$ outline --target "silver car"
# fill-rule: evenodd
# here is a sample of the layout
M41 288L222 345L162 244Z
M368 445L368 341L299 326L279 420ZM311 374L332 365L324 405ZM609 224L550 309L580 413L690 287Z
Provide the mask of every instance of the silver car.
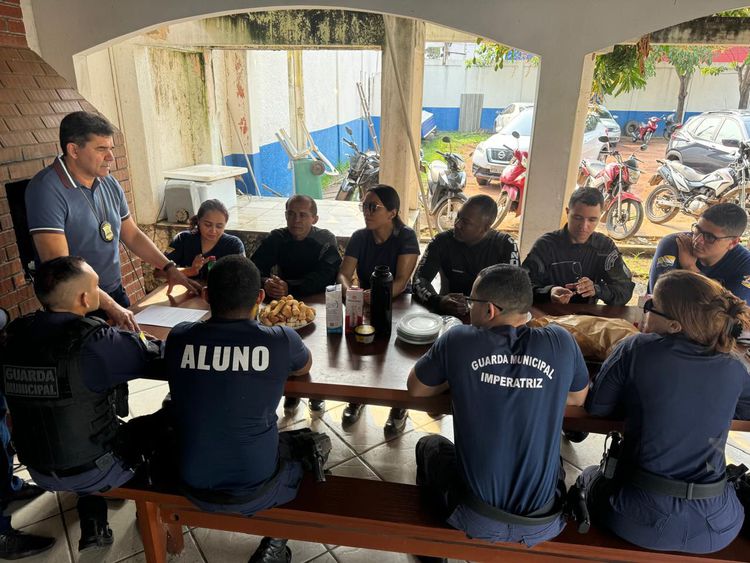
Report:
M589 113L597 116L605 127L607 131L607 136L609 137L611 146L619 142L621 135L621 130L620 126L616 120L617 116L613 116L604 106L596 104L591 104L589 107Z

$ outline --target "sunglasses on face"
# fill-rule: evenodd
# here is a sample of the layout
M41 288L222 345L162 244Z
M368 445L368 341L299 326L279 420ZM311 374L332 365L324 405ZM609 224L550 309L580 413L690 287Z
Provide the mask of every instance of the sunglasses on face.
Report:
M487 300L479 299L468 297L465 298L468 303L470 307L475 303L487 303L492 305L496 308L501 312L503 311L503 308L491 301Z
M373 214L380 208L385 207L381 204L379 204L372 202L365 202L359 204L359 208L361 212L366 213Z
M698 236L702 236L705 244L710 245L714 244L717 240L726 239L731 239L736 237L732 235L728 236L717 236L710 232L704 230L699 227L697 223L694 223L691 229L693 238L697 238Z
M653 299L650 298L644 302L643 307L643 313L651 313L662 317L669 320L673 320L672 318L661 312L655 309L653 303Z

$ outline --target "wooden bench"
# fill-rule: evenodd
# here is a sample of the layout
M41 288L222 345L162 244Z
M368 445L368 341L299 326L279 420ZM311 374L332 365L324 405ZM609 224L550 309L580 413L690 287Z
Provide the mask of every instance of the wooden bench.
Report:
M283 506L260 512L251 518L239 515L203 512L176 491L159 491L144 486L130 485L108 492L107 496L131 499L136 503L138 522L148 563L165 563L167 551L179 554L183 548L183 525L260 535L269 535L305 541L477 561L549 561L562 558L590 561L678 562L683 561L750 561L750 522L746 527L744 536L740 536L727 548L709 556L702 556L648 551L628 543L607 532L592 528L587 534L578 534L573 525L568 525L559 537L529 549L520 544L492 543L469 539L461 532L451 528L436 516L438 511L421 495L418 486L344 477L330 476L326 482L317 484L312 477L306 477L295 500Z

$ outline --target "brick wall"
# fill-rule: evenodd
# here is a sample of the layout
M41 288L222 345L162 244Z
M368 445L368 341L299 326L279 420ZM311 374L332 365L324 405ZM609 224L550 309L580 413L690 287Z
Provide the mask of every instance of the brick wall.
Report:
M27 47L18 1L0 0L0 306L8 310L12 318L37 310L39 305L34 296L33 289L24 276L7 196L6 183L29 179L46 166L59 154L58 127L61 120L67 113L80 110L95 111L97 110L35 53ZM132 300L139 300L143 295L143 275L139 258L133 256L132 265L126 252L121 251L123 283ZM130 209L134 209L127 162L127 156L123 136L119 132L115 134L116 159L112 174L122 184Z

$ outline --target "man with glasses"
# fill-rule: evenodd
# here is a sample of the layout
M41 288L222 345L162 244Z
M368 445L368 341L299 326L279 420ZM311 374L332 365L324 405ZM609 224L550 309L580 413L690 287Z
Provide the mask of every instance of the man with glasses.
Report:
M671 270L680 269L702 274L717 281L739 298L750 303L750 251L740 244L740 239L747 225L747 213L739 206L732 203L721 203L708 208L692 227L691 232L668 235L659 242L650 269L648 292L652 293L657 280L664 273Z
M491 228L497 214L497 205L491 197L484 195L478 195L470 198L459 211L454 228L437 235L427 247L416 270L413 281L413 291L415 298L435 312L459 316L464 316L468 311L465 296L470 294L472 286L479 272L490 265L503 264L519 265L519 256L516 242L510 235L496 231ZM440 292L435 291L431 281L440 273Z
M529 547L557 536L563 530L562 502L566 491L558 438L566 405L582 405L587 394L589 377L581 351L572 336L560 327L529 328L525 325L533 298L532 285L527 273L517 266L495 265L480 271L469 298L471 325L456 326L442 335L409 373L407 385L410 395L417 397L435 396L449 389L451 394L455 444L439 434L424 436L416 445L417 483L438 499L448 523L471 537L496 542L523 542Z
M327 285L335 284L341 260L335 236L330 231L313 226L318 222L317 207L315 200L306 195L294 195L286 201L286 214L287 227L273 230L262 242L251 258L260 271L262 287L267 295L274 299L290 294L298 298L313 294L324 292ZM284 408L287 413L293 412L299 404L299 398L285 398ZM324 408L324 401L310 399L310 410L319 411Z
M610 237L595 231L602 213L604 202L601 192L595 188L581 188L572 193L566 209L569 222L561 229L545 234L536 241L523 263L523 267L528 271L534 287L534 302L575 303L594 303L600 300L609 305L625 305L631 298L634 287L631 273L625 264L619 251Z

